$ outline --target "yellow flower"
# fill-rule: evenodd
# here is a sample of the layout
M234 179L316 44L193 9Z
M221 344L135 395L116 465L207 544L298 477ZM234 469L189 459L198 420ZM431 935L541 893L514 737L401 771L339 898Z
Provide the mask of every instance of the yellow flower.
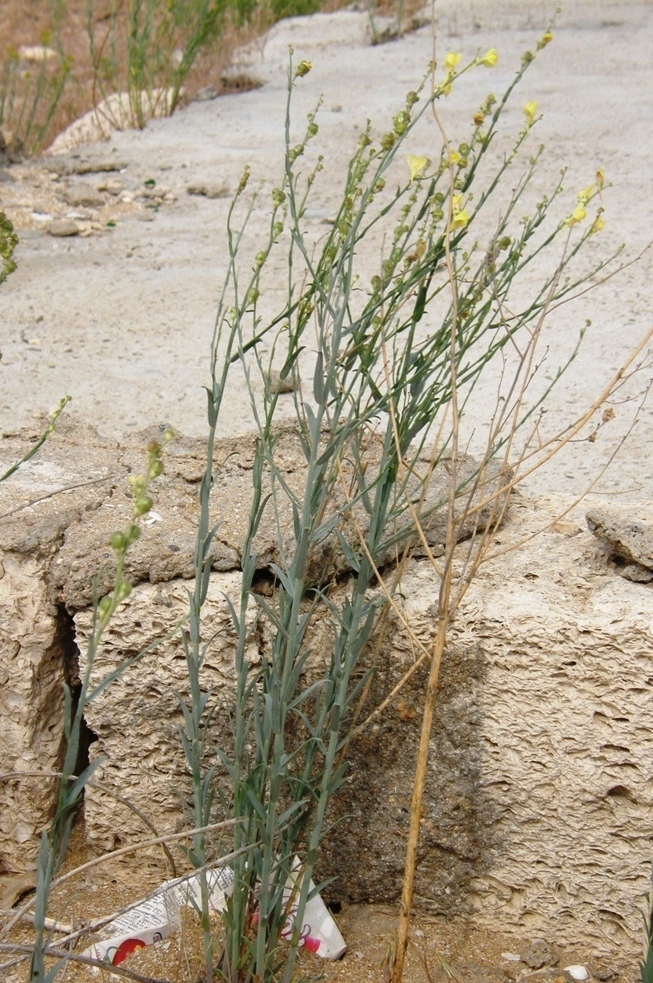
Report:
M602 209L600 209L594 222L592 225L590 232L593 233L597 232L604 228L605 224L605 221L602 216Z
M301 60L297 66L295 73L295 77L303 77L307 75L312 69L312 62L307 60Z
M499 57L497 50L495 48L491 48L483 57L479 59L479 64L483 65L487 67L493 67L497 64Z
M538 108L538 103L535 101L529 101L524 107L523 111L526 117L527 124L529 127L533 125Z
M424 171L430 164L430 159L425 156L408 155L406 159L409 168L410 176L410 181L412 182L422 175Z
M456 67L462 59L462 54L458 53L450 52L445 56L444 65L448 73L451 74L455 71Z
M599 189L599 190L603 189L605 182L605 174L602 169L598 169L596 173L596 183Z
M591 200L595 193L596 189L594 185L591 185L584 189L579 192L578 197L578 201L580 205L585 205Z
M466 227L470 219L468 212L464 209L454 213L452 217L452 229L461 229Z
M460 164L462 160L461 156L456 150L450 152L449 159L449 164L454 166Z
M461 194L453 195L452 202L452 212L451 229L462 229L466 227L470 220L470 216L463 206L463 197Z
M565 224L570 227L583 221L586 217L587 213L585 209L582 205L579 205L566 220Z
M538 50L540 50L545 47L554 39L554 34L548 29L537 44Z

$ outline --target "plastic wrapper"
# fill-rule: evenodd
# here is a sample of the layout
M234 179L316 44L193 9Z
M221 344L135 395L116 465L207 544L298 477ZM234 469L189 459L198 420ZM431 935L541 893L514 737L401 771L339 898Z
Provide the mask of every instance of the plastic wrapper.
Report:
M135 951L161 941L180 929L180 909L186 905L198 908L201 904L200 875L188 877L166 882L155 892L110 922L103 931L104 937L85 950L84 955L110 965L119 965ZM317 892L306 904L300 938L300 945L326 959L334 960L342 956L346 948L344 940L320 896ZM233 872L228 866L207 872L210 903L214 912L219 913L224 910L233 882ZM291 907L282 935L288 939L293 935L296 910ZM289 902L296 885L289 880L284 894ZM311 880L310 891L315 891Z

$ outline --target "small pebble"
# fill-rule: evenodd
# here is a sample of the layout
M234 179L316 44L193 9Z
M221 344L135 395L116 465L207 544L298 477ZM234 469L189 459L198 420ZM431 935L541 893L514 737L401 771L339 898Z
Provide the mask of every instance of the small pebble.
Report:
M80 231L79 227L75 221L71 219L63 218L65 219L55 219L49 222L45 226L45 231L50 235L56 237L65 237L78 235Z
M583 981L589 979L589 972L583 965L572 965L564 968L564 969L574 980Z
M605 983L619 976L617 971L611 966L599 963L591 964L591 975L601 983Z
M206 101L216 99L219 95L219 91L215 85L206 85L198 90L194 97L194 101Z
M536 970L548 966L557 966L558 958L553 947L547 943L545 939L535 939L529 946L522 950L520 954L523 962L532 969Z
M212 199L226 197L230 194L227 183L213 184L196 183L198 184L191 184L187 186L187 192L189 195L202 196Z
M267 379L269 386L270 393L284 394L293 392L297 387L296 381L291 374L282 379L278 370L271 370L267 375Z
M76 207L89 208L102 207L105 202L103 195L96 190L92 185L81 182L71 185L63 191L63 195L65 199L71 206Z
M504 952L501 954L501 958L506 961L515 962L520 962L521 958L519 954L510 952Z

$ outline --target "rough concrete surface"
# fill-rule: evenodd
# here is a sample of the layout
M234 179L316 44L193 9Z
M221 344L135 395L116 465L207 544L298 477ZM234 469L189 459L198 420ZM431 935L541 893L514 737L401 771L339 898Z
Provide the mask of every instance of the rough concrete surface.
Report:
M177 830L187 825L186 803L192 803L191 786L179 734L183 719L178 697L189 699L186 663L179 633L173 630L188 614L188 582L177 580L169 584L139 584L112 621L91 677L96 683L121 663L173 632L173 638L157 645L91 704L86 720L97 739L91 746L92 758L107 756L96 774L101 783L136 805L159 830ZM225 597L238 601L241 575L233 572L214 574L204 610L214 638L207 653L203 674L204 686L212 691L216 719L207 753L215 764L215 749L229 747L230 719L233 702L235 635ZM124 804L100 790L88 789L85 800L85 816L88 839L93 846L105 850L123 845L144 832L144 825ZM76 635L81 652L80 671L85 669L84 651L91 624L91 612L83 611L75 616ZM247 655L252 666L260 661L256 638L256 611L250 611L252 641Z
M35 459L23 465L13 479L0 486L2 550L47 561L47 599L71 612L91 605L94 595L103 596L113 587L116 558L109 544L112 533L130 525L134 504L128 477L142 473L147 463L146 448L151 441L163 440L165 429L154 427L107 447L93 428L64 419ZM165 448L165 470L155 487L156 507L143 521L144 533L130 551L124 571L134 585L144 580L154 583L192 577L199 507L198 488L206 463L206 448L201 440L177 434ZM214 447L217 475L210 522L217 526L211 549L212 568L221 572L239 568L253 499L253 468L256 437L252 434L217 440ZM427 447L407 480L408 493L415 492L427 545L438 556L444 551L445 523L442 508L447 499L451 482L449 461L445 458L431 473L425 491L418 473L421 464L423 476L429 473L429 452ZM267 570L280 560L280 550L292 551L294 543L292 506L288 498L278 494L276 512L271 500L264 506L254 545L259 570ZM306 465L297 430L289 424L278 426L275 440L275 467L288 488L300 496L305 483ZM490 461L473 495L479 510L471 510L458 529L460 540L483 529L501 509L501 502L493 497L499 489L501 465ZM323 538L312 562L310 577L320 586L350 569L332 531ZM29 430L0 438L0 467L4 471L29 446ZM388 523L388 532L415 546L415 537L407 534L414 524L403 503L404 490L396 491L397 517ZM368 528L369 516L360 502L341 523L341 532L351 543ZM377 473L379 446L371 439L361 454L371 488ZM472 490L478 465L470 456L459 461L456 481ZM324 523L346 505L344 489L337 480L332 490L331 510L323 516ZM271 495L272 485L269 467L263 469L262 500ZM342 482L352 485L353 467L345 460L342 465Z
M585 508L562 496L532 498L515 495L505 527L492 533L490 556L462 600L443 665L426 798L417 887L420 904L437 914L473 914L479 924L547 935L562 944L590 942L595 953L638 953L639 905L646 889L650 857L650 710L651 586L621 578L617 563L585 526ZM61 747L61 684L84 670L89 628L88 578L121 511L107 509L124 490L128 472L139 468L139 436L105 448L90 429L66 424L22 474L20 486L3 490L3 511L24 505L31 479L39 492L69 484L80 464L80 445L93 474L108 473L110 479L52 496L4 519L2 598L3 741L8 771L56 769ZM202 467L198 441L181 439L162 486L162 516L143 532L144 552L131 571L137 585L108 628L94 673L95 681L160 638L164 639L94 701L86 716L92 734L91 757L107 756L97 776L108 789L132 801L159 829L175 829L185 822L184 804L190 789L177 734L181 718L177 695L185 696L185 662L179 635L166 639L186 614L189 564L170 559L170 537L185 529L188 552L194 507L188 491L188 520L173 514L174 502L183 503L183 481L195 488ZM331 899L392 901L399 891L420 716L418 710L427 669L420 668L393 704L350 745L351 777L333 805L334 830L323 846L320 876L339 875ZM377 668L363 712L376 708L432 640L439 578L430 561L415 558L404 575L397 601L400 614L392 615L366 663ZM216 707L214 745L228 748L233 681L233 641L225 597L237 598L241 578L236 568L214 570L205 616L212 635L204 669ZM40 828L47 818L50 788L17 780L4 785L2 848L4 868L20 871L34 857ZM109 849L142 835L141 821L110 793L89 789L85 809L87 835L96 848ZM248 508L252 438L230 439L218 445L242 473L237 486L226 469L226 496L234 516ZM269 625L251 610L249 659L254 665L268 649ZM308 640L316 661L329 656L329 616L321 614ZM284 432L289 479L297 470L296 448L290 432ZM333 601L347 593L347 577L342 570ZM272 544L274 530L263 526L262 539ZM459 570L469 547L462 544L457 562ZM589 503L591 515L603 504L595 497ZM641 515L643 506L631 502L632 515ZM104 509L113 515L113 527L102 518Z
M444 662L425 804L417 888L419 903L436 914L472 914L479 925L549 937L562 945L589 941L596 953L635 957L640 947L640 901L646 889L650 860L651 785L650 781L651 587L621 579L576 512L516 552L503 552L559 516L565 503L559 499L517 500L506 528L494 535L496 558L488 562L464 599ZM426 679L422 668L379 721L370 725L350 747L351 775L330 816L340 821L324 845L319 876L339 876L328 893L332 900L393 901L399 893L412 785L410 763L415 759L420 719L416 711ZM130 798L165 829L184 821L181 799L189 793L178 745L175 690L183 690L183 656L178 642L152 652L91 709L88 722L100 739L91 751L108 755L101 779ZM185 611L185 586L177 580L169 585L139 585L112 627L101 659L109 669L172 627ZM433 638L437 578L429 562L415 560L403 580L401 610L412 631L425 644ZM416 647L400 622L392 618L380 651L369 659L378 669L364 710L372 711L415 661ZM107 849L140 832L137 820L109 798L91 793L86 806L87 829L97 845ZM228 630L220 631L208 660L207 676L219 708L216 741L226 740L231 673ZM222 591L234 596L239 575L226 573L215 576L208 612L213 626L227 625ZM328 626L318 624L310 641L318 656L328 642ZM90 617L82 611L75 617L82 648ZM261 651L266 630L263 624L251 643Z
M0 736L14 752L7 755L7 772L34 760L34 768L57 770L62 732L61 684L81 673L69 618L79 611L77 647L83 664L92 599L106 595L114 586L116 557L109 544L112 533L128 527L134 510L129 478L144 471L147 445L164 436L159 427L128 437L121 444L104 443L95 430L65 418L35 458L21 467L13 479L0 485L1 583L7 608L2 623L5 633L0 651L0 669L7 681L0 697L7 713L0 713ZM126 609L117 614L106 637L103 650L119 659L131 657L176 627L188 605L186 580L192 577L199 510L198 489L207 457L201 440L178 435L165 449L165 472L154 485L155 507L143 520L141 537L129 553L124 574L136 588ZM234 573L240 566L253 495L254 434L217 440L213 451L218 464L210 520L218 527L212 544L211 565L216 573L206 617L209 625L226 618L226 609L214 609L223 593L234 594ZM288 499L277 495L278 510L269 501L262 513L254 543L259 572L269 571L294 544L292 508ZM170 807L157 808L160 788L151 788L136 766L146 745L132 743L143 735L133 730L134 710L129 706L120 714L132 744L129 756L113 733L110 760L131 774L112 785L136 786L135 798L164 829ZM441 555L445 536L442 504L447 501L451 478L447 459L433 470L426 493L420 494L416 476L410 476L409 486L422 501L424 537L434 555ZM160 692L140 669L132 670L126 683L132 701L155 699L145 716L151 723L159 714L168 748L167 776L171 784L179 763L169 748L177 743L177 724L170 725L171 708L159 705ZM275 463L282 480L299 496L305 483L306 465L296 429L282 424L275 437ZM38 847L39 832L49 813L47 794L26 834L16 812L5 832L8 848L0 847L8 868L32 859ZM322 540L309 569L312 580L322 587L351 569L332 532ZM104 744L108 719L115 720L116 700L113 689L89 711L87 723ZM19 458L33 433L24 431L0 438L0 470ZM355 544L358 529L366 530L369 517L360 503L339 523L343 537ZM492 520L492 504L483 505L459 524L458 536L463 539ZM500 469L491 462L486 469L487 481L476 490L476 501L490 499ZM376 473L379 447L372 441L360 451L371 483ZM178 685L160 663L158 651L153 665L175 707ZM477 467L469 457L460 462L457 481L471 480ZM343 489L336 483L332 498L333 514L345 505ZM405 512L393 522L397 533L413 524ZM98 840L92 808L88 807L90 838ZM263 499L271 492L270 473L263 471ZM112 818L104 823L112 838L117 828ZM152 624L146 614L134 614L155 605ZM212 661L226 663L232 649L226 651ZM172 667L184 676L184 662L172 661ZM343 478L349 482L351 466L343 462ZM122 836L128 831L128 817L123 817ZM215 740L225 737L226 719ZM42 728L50 737L48 744L39 734ZM172 647L180 655L179 637Z
M556 522L566 503L555 497L532 500L516 498L506 527L494 536L495 559L489 560L469 589L454 624L444 665L428 783L417 889L420 904L439 914L473 910L476 923L522 930L565 944L587 937L597 951L636 955L640 950L640 901L649 877L652 804L650 761L651 650L653 603L650 586L623 581L585 528L580 509ZM412 780L404 761L414 760L418 726L413 709L424 681L418 677L376 726L370 727L353 747L354 775L335 809L344 817L344 830L335 830L327 873L347 871L339 885L345 896L360 900L398 892ZM411 628L426 641L433 633L434 574L428 564L416 561L403 582L404 611ZM393 656L382 662L375 684L377 702L415 657L401 631L387 645ZM513 552L510 548L553 520L553 527Z
M610 505L591 509L586 516L589 528L604 545L608 554L621 564L621 574L634 581L647 582L653 580L653 515L650 507L643 506L635 511L627 506L611 503Z

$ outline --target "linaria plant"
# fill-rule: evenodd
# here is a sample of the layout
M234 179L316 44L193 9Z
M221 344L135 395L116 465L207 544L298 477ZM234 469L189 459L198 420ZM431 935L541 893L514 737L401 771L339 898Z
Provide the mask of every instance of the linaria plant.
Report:
M37 866L37 877L34 916L35 935L30 966L30 983L51 983L67 964L69 960L65 955L53 965L47 966L48 949L52 944L52 935L47 926L48 905L53 881L65 858L72 828L85 786L103 759L98 757L78 774L77 767L85 716L89 704L116 679L124 673L146 653L141 652L125 661L98 681L93 675L103 636L117 608L131 593L132 585L125 577L125 565L130 547L140 538L140 519L152 509L153 502L149 494L152 483L163 471L162 445L154 442L148 447L148 465L145 474L132 478L133 515L127 529L112 533L111 545L116 555L116 568L113 590L94 604L92 626L89 640L85 667L75 700L69 684L64 684L64 733L66 748L60 777L58 798L49 829L43 832Z
M414 151L419 127L465 72L497 63L493 49L463 67L457 53L446 56L444 77L436 83L433 69L378 138L368 123L350 160L341 198L329 232L316 243L307 230L306 209L325 162L308 163L318 130L317 111L310 113L303 137L294 140L291 107L293 89L311 70L310 62L290 63L283 175L271 194L268 236L244 275L243 239L251 211L263 191L248 200L249 171L245 171L228 216L229 271L217 314L208 387L208 463L201 486L201 512L186 650L192 700L184 705L184 746L194 785L195 827L205 826L214 806L216 768L228 770L231 797L221 805L235 821L233 849L239 854L219 951L211 936L208 888L203 906L207 976L239 983L292 979L321 839L328 825L328 804L346 775L345 751L366 677L361 665L385 611L394 605L399 581L383 578L383 567L419 545L429 551L428 529L435 512L449 510L455 536L457 502L478 518L482 506L490 505L489 525L501 518L514 476L506 462L489 485L485 470L493 455L508 461L519 429L533 423L553 381L527 402L523 380L532 378L535 355L529 346L550 308L574 296L608 261L574 274L574 262L588 239L602 228L601 207L587 214L604 181L601 173L570 207L559 182L521 219L542 148L515 171L538 117L536 104L529 101L509 152L497 159L491 151L504 109L534 57L529 52L501 99L489 95L475 113L468 136L454 144L444 135L433 160ZM211 567L211 492L220 482L212 451L225 392L237 363L248 388L257 431L251 510L242 555L242 594L229 603L237 643L233 743L206 769L211 699L202 675L210 631L201 618ZM459 467L458 428L466 397L491 361L504 358L508 346L526 353L517 364L508 429L492 424L492 440L481 466L470 473ZM291 479L282 466L284 429L278 384L272 384L274 364L293 390L295 447L302 463ZM273 255L280 250L287 270L287 299L275 317L261 313ZM247 661L248 613L253 606L267 641L258 666ZM257 558L257 537L262 521L272 522L278 547L273 560ZM449 490L435 497L429 483L439 462L452 455L454 462ZM482 244L474 239L491 201L503 193L501 214ZM362 273L360 253L376 241L381 260L371 280ZM266 595L256 584L262 567L270 572L275 588ZM534 282L534 261L550 255L549 271ZM194 861L206 864L206 840L196 837ZM320 630L328 636L328 654L315 640ZM548 31L537 45L539 51L552 39ZM307 380L307 353L314 353Z

